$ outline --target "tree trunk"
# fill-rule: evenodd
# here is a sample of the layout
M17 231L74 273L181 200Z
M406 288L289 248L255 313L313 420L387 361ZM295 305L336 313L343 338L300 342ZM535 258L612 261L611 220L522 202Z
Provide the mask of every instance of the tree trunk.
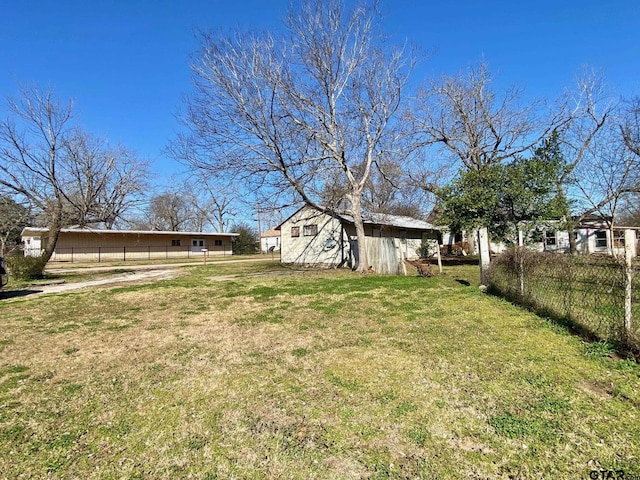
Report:
M577 246L577 242L574 234L576 225L576 222L571 221L567 221L566 223L569 240L569 250L571 255L577 255L578 253Z
M356 231L358 250L358 263L355 269L355 271L362 273L367 272L369 267L364 226L362 216L361 203L360 194L354 194L351 199L352 209L353 210L352 214Z
M476 233L474 231L472 234L467 237L468 249L468 253L471 255L475 254L476 250L476 246L475 237Z
M49 234L47 240L47 242L42 255L43 265L43 270L45 264L49 261L53 254L59 237L60 232L62 227L61 212L56 212L53 216L48 226Z

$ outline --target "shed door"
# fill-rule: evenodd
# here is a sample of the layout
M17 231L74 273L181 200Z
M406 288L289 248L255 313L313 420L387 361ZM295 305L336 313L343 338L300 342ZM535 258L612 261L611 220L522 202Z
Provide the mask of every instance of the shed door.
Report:
M192 252L195 253L200 253L203 248L205 248L205 244L203 239L192 239L191 245L192 247Z

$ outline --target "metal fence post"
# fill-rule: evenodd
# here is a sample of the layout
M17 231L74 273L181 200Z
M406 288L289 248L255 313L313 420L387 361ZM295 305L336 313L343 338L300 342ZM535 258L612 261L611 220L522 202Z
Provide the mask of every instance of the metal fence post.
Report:
M98 261L100 264L101 260L101 248L99 245L98 250Z
M126 246L123 246L123 261L127 262L126 261Z

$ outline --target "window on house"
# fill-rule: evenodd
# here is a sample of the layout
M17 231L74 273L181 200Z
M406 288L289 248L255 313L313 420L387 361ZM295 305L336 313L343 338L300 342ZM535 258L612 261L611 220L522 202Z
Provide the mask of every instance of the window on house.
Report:
M300 228L298 227L292 227L291 230L291 237L299 237L300 235Z
M556 236L556 232L554 231L547 231L545 234L545 244L548 246L555 246L557 241Z
M222 246L222 240L218 239L214 240L214 246Z
M595 247L601 249L607 248L607 232L605 231L598 231L596 232L595 233Z
M179 239L172 239L171 241L171 245L174 246L181 246L181 240Z
M613 247L624 248L625 244L624 231L622 230L616 230L618 231L614 231L613 243Z
M306 236L313 236L317 235L317 225L313 224L315 225L305 225L303 228L303 235Z

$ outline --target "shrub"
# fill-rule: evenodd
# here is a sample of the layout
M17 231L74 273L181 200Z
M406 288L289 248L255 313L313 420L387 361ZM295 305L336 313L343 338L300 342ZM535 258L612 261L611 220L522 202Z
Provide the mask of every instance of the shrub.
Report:
M25 256L22 251L15 251L6 258L7 265L10 276L18 280L31 280L43 278L46 261L40 256Z
M415 252L422 258L429 258L433 256L437 253L437 249L439 247L436 241L428 239L423 239L420 246Z

